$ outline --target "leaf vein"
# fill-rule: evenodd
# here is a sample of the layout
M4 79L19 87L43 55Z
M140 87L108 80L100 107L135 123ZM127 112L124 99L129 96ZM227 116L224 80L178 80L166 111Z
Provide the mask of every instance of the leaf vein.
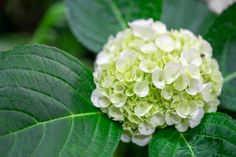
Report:
M71 134L74 127L74 116L71 120L70 130L69 131L65 140L64 144L63 144L61 149L60 150L58 154L58 157L60 157L62 152L63 152L64 149L66 144L68 143L68 140Z
M196 157L191 147L191 146L185 138L183 134L181 133L179 133L181 137L184 141L189 149L192 157Z
M116 4L115 0L111 0L110 4L113 12L117 19L122 29L125 30L127 28L126 23L121 13L120 9L119 9L117 4Z
M43 124L43 133L39 141L34 150L31 154L30 156L34 156L33 155L37 149L38 147L41 143L44 137L45 133L45 124Z
M31 125L21 129L14 132L8 133L9 134L5 134L1 136L0 135L0 139L5 137L8 136L15 134L16 134L23 131L31 128L34 127L44 124L52 123L53 122L63 120L70 118L86 117L87 116L101 115L103 113L99 112L89 112L85 113L80 113L67 116L62 117L49 120L43 122L39 122L39 123Z

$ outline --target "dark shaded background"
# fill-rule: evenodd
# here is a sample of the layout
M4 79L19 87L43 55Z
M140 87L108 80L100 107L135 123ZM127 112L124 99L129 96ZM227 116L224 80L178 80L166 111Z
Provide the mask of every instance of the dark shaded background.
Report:
M5 51L15 46L28 43L33 43L44 44L57 47L69 53L82 60L86 64L92 68L93 62L95 58L95 54L90 52L80 44L71 32L67 24L65 17L65 13L64 4L62 0L0 0L0 51Z
M1 33L16 32L18 32L33 33L43 15L49 6L58 1L59 0L0 0L0 17L1 24L0 22L1 30L0 28Z

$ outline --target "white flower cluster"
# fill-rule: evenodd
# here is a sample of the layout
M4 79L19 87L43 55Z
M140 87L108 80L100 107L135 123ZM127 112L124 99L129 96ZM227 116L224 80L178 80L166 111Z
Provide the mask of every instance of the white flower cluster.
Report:
M220 14L231 5L234 3L236 3L236 0L206 0L209 8L210 10L218 14Z
M142 146L147 144L151 138L156 128L162 128L173 124L179 132L185 132L189 127L193 128L199 124L205 112L215 112L219 103L218 97L221 91L223 79L216 60L212 58L212 48L209 43L200 37L196 37L194 34L187 30L175 30L167 31L166 25L158 21L156 23L151 19L146 20L142 19L129 23L129 28L117 34L115 38L111 37L97 57L95 65L95 72L93 73L96 87L91 96L91 100L94 106L99 108L114 120L123 122L123 133L121 140L125 142L132 142Z

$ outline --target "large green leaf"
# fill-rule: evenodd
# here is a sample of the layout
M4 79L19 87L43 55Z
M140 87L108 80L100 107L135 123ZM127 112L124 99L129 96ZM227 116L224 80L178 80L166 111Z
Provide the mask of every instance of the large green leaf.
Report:
M84 156L93 157L110 157L114 151L119 142L121 131L119 125L109 120L93 107L90 101L90 94L94 87L92 75L77 59L55 48L45 46L33 45L26 45L9 51L0 53L0 152L2 157L40 157L86 157Z
M236 4L232 6L216 19L208 33L206 34L205 38L212 44L214 51L214 56L218 61L220 65L220 68L223 74L224 78L224 84L221 96L220 95L221 103L221 107L222 107L229 110L236 111L236 96L235 98L236 92L236 61L235 63L236 57Z
M180 28L184 28L189 29L195 33L198 34L203 34L206 32L213 21L215 19L216 15L209 11L209 10L206 4L204 4L200 1L194 0L163 0L163 10L161 18L162 21L167 24L168 28L171 29L176 28L176 29Z
M104 44L107 40L110 35L114 35L119 31L127 27L127 22L137 19L144 18L152 18L156 20L159 19L162 5L160 0L65 0L67 8L67 17L71 28L75 35L86 47L95 52L99 52Z
M222 156L229 157L236 157L236 123L233 119L226 115L219 113L209 113L211 114L206 114L199 126L195 128L183 133L178 132L175 128L169 128L159 131L154 137L151 142L149 146L149 152L150 157L214 157L224 157Z

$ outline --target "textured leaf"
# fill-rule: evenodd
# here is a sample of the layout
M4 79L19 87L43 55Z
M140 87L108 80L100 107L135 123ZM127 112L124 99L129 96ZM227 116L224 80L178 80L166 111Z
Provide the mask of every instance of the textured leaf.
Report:
M223 156L232 157L236 157L236 123L233 119L228 116L224 114L218 113L209 113L211 114L206 114L199 126L186 132L182 133L178 132L173 128L169 128L159 131L154 137L151 142L149 146L149 153L150 157L206 157L211 157L215 156L219 157Z
M175 29L182 28L188 29L190 30L197 34L203 34L207 31L214 19L215 19L216 15L210 12L206 4L203 4L202 2L194 0L163 0L163 10L161 18L162 21L167 24L168 28L170 29L177 28Z
M9 51L0 53L0 148L1 156L6 157L30 157L28 156L36 157L40 156L45 157L82 157L86 156L93 157L97 156L104 157L110 157L114 151L119 142L121 132L121 128L116 124L109 120L91 105L90 99L90 94L94 87L92 76L90 72L75 58L57 49L49 47L36 45L26 45Z
M104 44L107 40L110 35L114 35L119 31L127 27L127 22L137 19L144 18L152 18L156 20L159 19L161 10L161 0L101 0L66 0L67 12L67 17L71 28L75 35L86 47L95 52L99 52Z
M232 6L216 19L208 33L206 34L205 38L212 44L214 51L214 56L218 61L220 65L220 68L223 74L224 78L224 84L221 96L220 95L221 103L221 107L229 110L236 111L236 96L235 98L236 92L236 61L235 63L236 57L236 8L236 4Z

